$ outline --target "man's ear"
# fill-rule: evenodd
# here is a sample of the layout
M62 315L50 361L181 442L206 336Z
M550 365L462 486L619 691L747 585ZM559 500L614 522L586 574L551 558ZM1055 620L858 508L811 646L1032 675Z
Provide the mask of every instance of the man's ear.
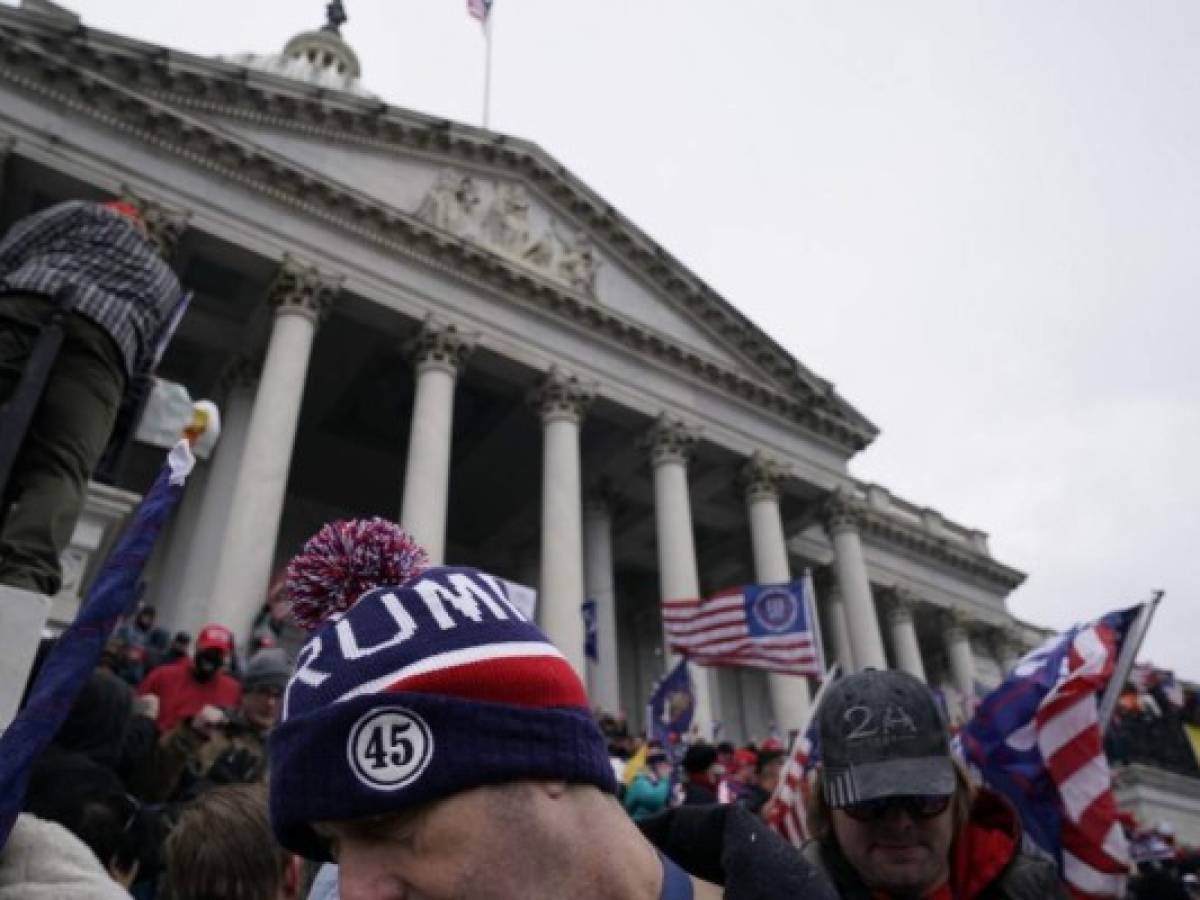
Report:
M303 879L302 862L299 856L289 853L288 861L283 870L283 874L280 895L283 900L293 900L300 897Z

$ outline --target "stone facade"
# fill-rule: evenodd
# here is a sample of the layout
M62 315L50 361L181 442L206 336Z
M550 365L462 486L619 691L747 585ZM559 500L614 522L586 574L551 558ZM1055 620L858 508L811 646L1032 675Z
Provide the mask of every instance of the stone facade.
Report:
M540 623L587 678L597 702L624 709L638 728L646 696L671 656L662 646L660 601L814 573L826 653L849 667L898 664L944 688L951 709L1041 636L1006 612L1005 598L1024 576L991 557L985 535L851 477L848 463L879 434L868 419L594 192L532 143L384 105L361 89L358 57L343 52L335 21L287 46L281 63L250 56L208 60L88 29L42 4L0 10L0 110L5 222L66 196L127 196L152 213L157 235L194 298L160 373L222 403L227 428L211 460L202 462L151 570L150 593L168 626L193 630L213 618L245 631L280 565L319 524L333 517L378 514L400 519L440 561L481 565L517 583L537 586ZM694 669L700 723L736 740L797 727L809 702L805 682L749 671ZM580 605L593 598L604 647L597 662L585 661ZM143 489L160 452L138 447L119 482Z

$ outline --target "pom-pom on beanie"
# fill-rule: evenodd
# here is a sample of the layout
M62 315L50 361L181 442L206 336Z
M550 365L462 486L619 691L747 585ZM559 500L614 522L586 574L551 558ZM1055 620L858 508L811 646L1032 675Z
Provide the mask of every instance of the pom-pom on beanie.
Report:
M282 845L312 859L329 859L327 847L311 828L314 822L349 820L400 812L477 786L539 778L589 784L612 793L616 787L604 740L591 716L585 689L564 656L511 604L505 581L472 568L441 567L405 575L403 564L388 571L392 581L375 582L347 561L379 555L361 552L353 535L410 549L412 540L395 526L377 519L372 529L345 522L325 527L336 532L337 551L324 539L316 562L302 553L289 567L288 591L295 603L315 582L303 580L319 567L322 598L300 608L312 635L299 654L283 698L280 723L270 735L270 818ZM340 570L361 594L349 600L329 572ZM317 610L323 602L333 610L323 622Z

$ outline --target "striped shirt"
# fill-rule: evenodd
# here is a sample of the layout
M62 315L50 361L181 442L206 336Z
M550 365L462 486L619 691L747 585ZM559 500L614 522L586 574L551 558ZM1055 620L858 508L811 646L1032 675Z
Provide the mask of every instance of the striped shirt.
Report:
M124 216L95 203L69 200L18 221L0 243L0 292L36 293L57 300L71 300L72 309L98 324L115 340L124 358L128 377L152 357L156 335L178 300L181 290L178 280L147 238Z

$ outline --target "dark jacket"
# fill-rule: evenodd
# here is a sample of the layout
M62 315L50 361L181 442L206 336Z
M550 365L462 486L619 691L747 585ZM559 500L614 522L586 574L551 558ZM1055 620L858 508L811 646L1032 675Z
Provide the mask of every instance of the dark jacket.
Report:
M761 819L734 804L675 808L637 823L646 837L664 854L693 876L723 886L726 900L836 900L836 894L827 879L816 867L805 861L798 851L769 829Z
M1023 838L1019 818L1008 802L993 791L980 789L966 825L960 831L951 850L951 882L953 896L964 900L1066 900L1068 896L1053 859ZM876 896L861 881L834 840L822 842L812 841L803 848L803 856L833 879L840 900L873 900Z

